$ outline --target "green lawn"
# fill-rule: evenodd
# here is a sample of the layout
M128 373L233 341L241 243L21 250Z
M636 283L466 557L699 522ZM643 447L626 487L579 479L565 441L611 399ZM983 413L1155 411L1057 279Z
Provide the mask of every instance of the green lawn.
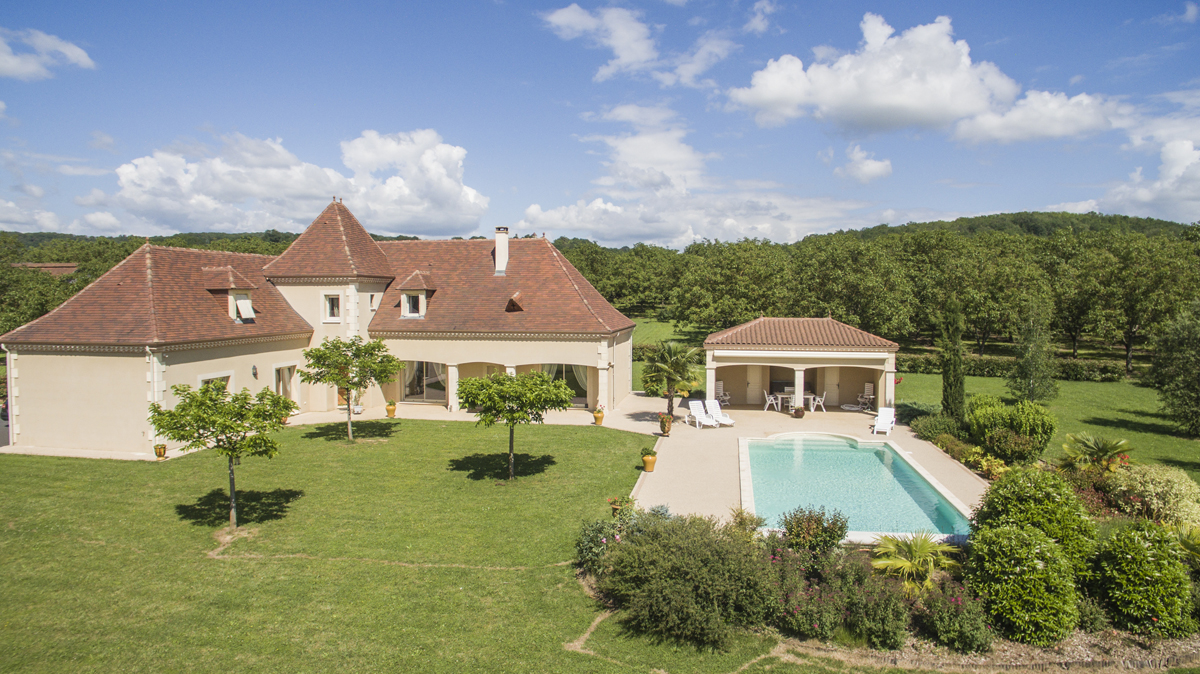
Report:
M694 346L701 346L709 333L688 327L678 328L671 322L664 322L649 318L632 318L636 325L633 336L634 345L653 344L662 341L677 341Z
M1200 441L1182 436L1175 431L1169 420L1158 412L1158 398L1155 389L1126 381L1105 383L1062 381L1058 398L1047 404L1058 420L1058 431L1045 456L1051 459L1061 456L1065 434L1083 431L1114 438L1127 438L1134 448L1131 458L1139 462L1168 464L1182 468L1200 483ZM896 389L897 401L939 403L941 399L941 374L902 374L903 381ZM967 394L990 394L1004 397L1008 395L1003 378L966 377Z
M289 429L281 434L284 449L275 460L246 459L237 470L245 536L218 553L216 534L227 520L226 465L207 451L162 463L0 455L0 670L60 672L238 671L621 672L666 668L673 672L724 672L770 651L777 643L771 637L746 635L726 653L712 654L661 644L623 632L615 617L602 622L585 647L619 664L562 647L581 636L602 610L584 593L569 563L579 521L607 516L605 497L628 493L638 476L638 450L653 439L607 428L547 426L517 429L518 481L506 484L506 428L481 429L467 422L356 422L357 445L343 443L339 424Z

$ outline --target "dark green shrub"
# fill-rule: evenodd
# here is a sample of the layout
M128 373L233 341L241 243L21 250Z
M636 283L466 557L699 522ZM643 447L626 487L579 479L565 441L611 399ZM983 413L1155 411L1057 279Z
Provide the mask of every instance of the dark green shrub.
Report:
M660 382L649 376L644 371L641 381L642 389L646 396L651 397L663 397L665 391Z
M1125 367L1122 361L1104 361L1069 359L1056 360L1057 378L1062 380L1075 381L1104 382L1114 382L1119 381L1125 376Z
M848 530L848 520L841 512L836 510L826 514L825 508L812 508L800 507L781 515L780 524L784 530L787 545L794 550L808 550L820 555L837 546L845 536Z
M661 344L656 343L650 344L635 344L632 348L632 361L646 361L649 357L657 354L661 349Z
M1081 596L1077 604L1079 616L1078 628L1088 633L1095 633L1112 628L1110 619L1099 602L1092 597Z
M904 373L937 374L941 374L941 367L939 355L933 354L925 354L919 355L897 354L896 359L896 366L897 372Z
M583 523L575 544L576 554L575 561L577 565L592 575L597 575L602 567L602 561L610 543L617 543L617 538L620 534L621 526L617 519L607 518L600 520Z
M1018 527L1029 525L1037 528L1059 544L1074 573L1086 578L1090 570L1087 561L1095 548L1096 530L1073 489L1057 474L1033 468L1010 469L999 477L988 489L972 517L972 528L977 530L992 527Z
M1057 424L1056 420L1049 410L1041 405L1026 401L1021 401L1011 408L1009 423L1009 429L1020 435L1030 438L1037 447L1039 454L1047 448L1056 431Z
M1102 543L1096 556L1096 581L1098 592L1115 626L1129 631L1164 637L1181 637L1197 631L1192 616L1191 582L1171 532L1150 522L1141 521L1115 534Z
M698 645L720 646L729 638L735 627L765 624L778 611L777 579L763 548L715 520L692 516L666 518L648 518L627 527L619 545L610 545L607 551L606 569L599 579L598 589L625 611L625 625L633 630Z
M987 615L982 601L971 597L963 585L953 580L944 580L938 588L923 597L918 614L918 621L922 630L940 644L960 653L989 652L991 648L993 633L987 622Z
M911 422L910 426L916 435L923 440L931 441L944 434L952 435L957 437L963 434L962 425L954 418L939 414L919 417Z
M775 558L779 575L782 598L781 610L775 624L782 630L806 638L830 640L841 627L876 649L895 649L902 646L908 634L910 611L898 582L873 573L868 556L863 553L814 555L810 552L781 551Z
M965 570L965 577L970 589L984 599L986 609L997 632L1012 640L1046 647L1070 635L1078 620L1077 598L1072 579L1071 566L1060 548L1041 531L1031 526L1018 527L1002 526L974 530L970 539L970 552Z
M870 647L882 650L893 650L901 648L907 639L911 615L910 608L904 597L904 591L901 582L871 574L850 596L846 626L854 633L864 638Z
M921 417L940 414L941 410L941 405L937 403L925 403L901 402L896 404L895 413L897 422L902 424L909 425L916 419Z
M992 430L985 439L984 447L989 455L999 458L1009 464L1024 465L1036 461L1042 453L1043 448L1037 446L1031 438L1018 434L1007 428L1000 428Z
M1065 359L1055 360L1055 378L1062 380L1077 381L1109 382L1120 381L1125 375L1124 363L1120 361ZM963 362L964 376L1007 377L1017 361L1010 357L985 356L964 355ZM935 354L921 355L897 354L896 359L897 372L904 373L941 374L941 365L939 356ZM635 361L638 359L635 346Z
M784 595L780 616L776 624L780 629L806 639L830 640L836 630L844 625L846 614L846 597L841 591L829 585L805 581Z

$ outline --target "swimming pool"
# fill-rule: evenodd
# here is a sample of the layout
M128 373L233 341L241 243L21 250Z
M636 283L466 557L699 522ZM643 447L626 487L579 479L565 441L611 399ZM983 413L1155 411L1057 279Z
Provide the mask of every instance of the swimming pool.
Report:
M741 447L743 507L767 519L767 527L778 527L781 514L801 506L837 509L848 517L851 541L870 542L880 533L901 534L922 530L955 536L967 535L969 528L964 506L948 493L936 488L929 477L887 442L861 442L846 436L804 433L782 435L767 439L742 440Z

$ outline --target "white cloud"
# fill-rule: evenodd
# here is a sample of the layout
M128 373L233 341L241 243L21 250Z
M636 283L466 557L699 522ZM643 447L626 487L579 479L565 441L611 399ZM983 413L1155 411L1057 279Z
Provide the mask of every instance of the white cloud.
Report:
M1080 74L1078 74L1071 77L1069 81L1069 85L1073 86L1082 82L1086 77Z
M26 183L22 183L13 186L14 190L35 199L39 199L43 197L45 193L44 189L36 185Z
M1180 23L1195 24L1200 16L1200 6L1195 2L1189 1L1184 3L1184 12L1180 15L1165 14L1154 17L1153 21L1166 25L1174 23Z
M685 6L688 0L663 0L667 3L676 6L681 7Z
M112 173L112 170L79 165L61 164L57 169L59 173L69 176L97 176Z
M655 72L651 74L665 86L670 86L678 83L690 87L717 88L716 83L712 79L696 80L699 76L740 48L738 44L714 32L709 32L697 40L691 52L673 60L675 67L673 71Z
M1019 94L1019 86L990 62L972 62L966 41L953 41L950 18L938 17L933 23L913 27L895 37L894 30L878 15L866 13L860 25L865 40L856 52L843 55L830 63L816 62L805 68L801 60L789 53L769 62L765 68L753 74L750 87L728 90L731 104L755 110L759 126L775 126L808 114L843 128L866 131L884 131L908 127L939 128L1010 103Z
M1103 197L1095 201L1096 210L1160 218L1182 222L1192 222L1200 220L1200 150L1192 140L1177 139L1164 143L1160 152L1160 161L1157 180L1149 181L1143 177L1141 167L1131 174L1128 181L1117 185L1107 191Z
M110 135L101 131L97 130L92 132L92 140L88 142L88 146L100 150L112 151L115 146L115 139Z
M608 189L609 193L632 197L653 193L660 194L670 192L686 193L690 189L706 187L705 162L714 155L705 155L683 141L689 131L678 122L675 111L665 107L650 107L630 104L615 107L602 115L603 120L629 123L636 130L631 134L587 136L584 140L604 142L609 148L608 174L594 182Z
M845 153L850 162L837 168L833 171L838 177L853 179L864 185L874 180L885 177L890 176L892 172L891 160L873 160L874 153L869 153L861 149L859 145L855 144L848 147Z
M573 3L567 7L547 13L541 16L557 36L567 41L580 37L588 37L594 46L613 50L614 58L598 70L593 79L598 82L606 80L621 72L635 72L650 68L659 57L648 27L639 20L640 13L622 8L614 7L600 8L593 14Z
M61 65L68 64L87 69L95 69L95 64L83 49L74 44L37 30L15 31L0 29L0 77L9 77L29 81L49 78L53 76L51 68ZM24 44L34 50L18 53L13 51L10 41L16 41Z
M753 14L746 24L742 27L744 32L759 34L760 35L766 32L770 26L768 16L778 11L778 6L771 0L758 0L753 6L752 10Z
M5 101L0 101L0 119L6 119L5 112L7 107Z
M1002 112L990 111L959 121L955 129L955 138L973 142L987 141L1005 143L1049 138L1072 137L1128 126L1132 123L1133 108L1102 96L1082 93L1068 99L1065 93L1030 90L1010 108Z
M487 207L488 199L463 183L464 148L446 144L434 130L420 130L409 133L383 134L368 130L359 137L341 144L343 163L354 173L350 178L337 171L302 161L284 147L281 139L253 139L237 133L222 138L222 147L212 156L189 156L181 151L159 150L120 166L116 171L119 188L111 197L98 190L75 200L78 205L122 208L132 219L116 214L127 229L144 223L181 230L207 229L257 231L268 228L296 230L308 224L334 194L342 198L363 222L369 223L373 231L431 235L463 234L474 230Z
M52 212L39 209L25 209L12 202L0 199L0 229L20 231L56 231L59 227L59 221L57 215Z

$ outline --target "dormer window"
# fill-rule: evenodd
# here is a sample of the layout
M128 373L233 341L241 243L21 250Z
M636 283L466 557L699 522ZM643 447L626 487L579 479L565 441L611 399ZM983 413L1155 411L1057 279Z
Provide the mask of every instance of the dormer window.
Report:
M255 319L255 313L252 306L251 298L249 293L231 293L232 299L232 314L236 323L253 323Z
M328 294L324 296L324 315L323 322L330 323L341 323L340 294Z
M423 318L426 308L426 293L423 291L407 292L403 293L401 301L401 314L402 318Z

